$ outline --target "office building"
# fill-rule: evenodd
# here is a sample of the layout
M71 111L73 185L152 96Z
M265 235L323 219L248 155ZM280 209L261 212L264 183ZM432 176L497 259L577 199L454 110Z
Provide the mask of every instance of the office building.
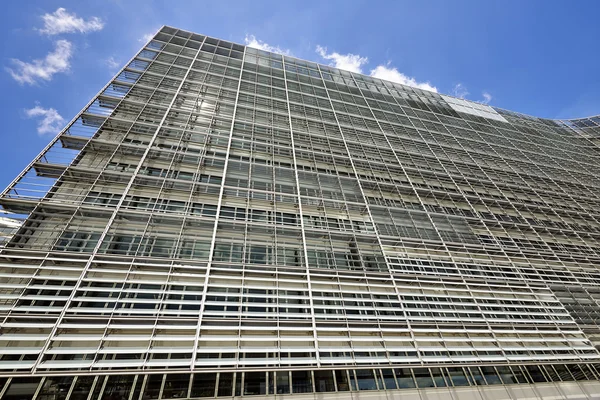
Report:
M600 285L600 117L563 121L537 118L272 53L164 26L0 195L0 205L7 212L28 218L0 252L0 399L160 399L226 397L338 399L355 398L449 399L592 398L600 393Z

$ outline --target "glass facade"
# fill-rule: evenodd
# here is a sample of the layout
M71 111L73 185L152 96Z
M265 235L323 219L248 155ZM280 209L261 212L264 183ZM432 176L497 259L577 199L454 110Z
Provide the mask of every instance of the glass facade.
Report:
M0 399L163 399L376 391L425 393L436 388L480 390L497 385L508 387L597 381L600 377L600 258L600 117L568 121L540 119L164 26L0 195L2 209L25 221L0 251Z

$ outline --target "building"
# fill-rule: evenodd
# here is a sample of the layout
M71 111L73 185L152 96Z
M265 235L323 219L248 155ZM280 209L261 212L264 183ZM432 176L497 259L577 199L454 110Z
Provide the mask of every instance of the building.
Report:
M5 211L30 216L1 251L0 399L160 399L247 396L336 399L355 398L451 399L592 398L600 393L600 308L600 176L599 117L569 121L541 119L405 86L164 26L0 195L0 204Z

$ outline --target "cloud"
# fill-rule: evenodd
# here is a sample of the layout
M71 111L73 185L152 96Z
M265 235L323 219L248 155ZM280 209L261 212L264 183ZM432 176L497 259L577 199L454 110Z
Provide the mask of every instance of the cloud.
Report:
M357 73L361 73L362 71L361 67L368 62L368 58L353 54L349 53L345 55L342 55L336 52L328 54L327 52L327 48L317 45L316 52L324 59L333 61L329 64L335 67L341 69Z
M70 67L70 59L72 55L72 43L66 40L59 40L55 42L55 48L52 52L48 53L44 59L35 59L30 63L15 59L11 60L14 65L14 69L7 68L7 70L15 80L21 84L25 83L32 85L36 83L40 80L50 81L54 74L67 72Z
M105 60L105 62L106 64L110 70L115 70L119 68L120 67L120 63L113 58L112 56Z
M463 99L467 97L470 94L467 89L462 83L457 83L454 87L451 94L456 97Z
M137 40L140 42L146 43L148 42L154 37L155 33L147 33L142 36L142 37Z
M457 83L452 90L451 94L454 96L462 99L466 99L469 94L470 94L467 89L462 83ZM483 100L477 101L480 103L484 104L488 104L492 99L492 95L486 91L482 92Z
M64 118L53 108L44 109L38 104L33 108L24 110L28 119L35 118L41 118L38 122L37 132L42 135L45 134L53 134L57 133L61 130L64 125Z
M492 99L493 98L491 94L487 92L483 92L482 95L484 99L484 100L480 101L484 104L488 104Z
M434 92L438 91L436 87L427 82L417 82L414 78L406 76L395 68L390 66L390 62L384 65L379 65L370 71L370 76L426 90ZM327 49L321 46L317 45L316 52L324 59L333 61L330 65L341 69L357 73L362 73L362 66L368 63L368 58L358 55L349 53L344 55L335 52L327 54Z
M69 14L65 8L59 8L52 14L47 13L41 16L44 22L44 28L39 30L40 33L48 35L55 35L63 33L87 33L102 30L104 26L104 22L99 17L93 17L87 20L77 17L75 13Z
M389 61L386 65L379 65L374 69L370 71L370 76L390 81L417 88L434 92L438 92L437 88L433 86L428 82L417 82L414 78L406 76L406 75L400 72L394 67L390 67Z
M257 39L254 35L246 35L244 41L247 46L250 47L270 52L286 55L291 55L290 49L281 49L280 47L276 46L269 45L269 44Z

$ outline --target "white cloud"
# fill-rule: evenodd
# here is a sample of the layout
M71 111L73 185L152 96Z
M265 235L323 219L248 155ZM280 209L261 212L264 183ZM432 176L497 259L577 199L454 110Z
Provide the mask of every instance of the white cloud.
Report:
M65 8L59 8L53 13L47 13L41 16L44 22L44 28L39 30L40 33L48 35L54 35L64 33L73 33L77 32L81 33L85 33L102 30L104 26L104 22L99 17L93 17L87 20L80 18L74 13L71 14L67 12Z
M395 68L390 66L390 62L384 65L379 65L370 71L370 76L426 90L434 92L438 91L436 87L427 82L417 82L414 78L406 76ZM358 55L349 53L344 56L336 52L328 54L327 49L321 46L317 45L316 52L324 59L333 61L330 65L341 69L357 73L362 73L362 66L368 63L368 58Z
M8 71L15 80L21 84L27 83L31 85L36 83L40 80L50 81L54 74L68 71L70 67L70 59L72 55L72 44L66 40L58 40L55 44L55 48L53 52L48 53L44 59L36 59L29 63L16 59L12 59L12 63L15 65L15 69L7 68Z
M470 94L467 89L462 83L457 83L454 87L452 91L452 95L459 98L463 99L467 97Z
M38 122L37 132L40 134L54 134L59 132L64 125L64 118L53 108L44 109L38 104L33 108L25 110L27 118L41 118Z
M362 71L361 67L368 62L368 58L353 54L349 53L345 55L340 54L335 52L328 54L327 49L317 44L316 52L324 59L333 61L329 64L335 67L341 69L357 73L361 73Z
M105 60L105 62L106 64L110 70L115 70L119 68L120 67L120 63L113 58L112 56Z
M269 45L269 44L257 39L254 35L246 35L244 41L247 46L250 47L270 52L286 55L291 55L290 49L281 49L280 47L276 46Z
M491 94L487 92L483 92L482 95L484 99L482 102L482 103L487 104L492 100L492 96Z
M462 83L457 83L452 90L451 94L456 97L463 99L466 99L469 94L470 94L467 89ZM483 99L477 102L484 104L488 104L492 99L492 95L489 93L484 91L482 94Z
M140 42L146 43L151 40L154 36L156 34L152 33L146 33L139 39L137 40Z
M378 66L370 72L370 76L390 81L417 88L434 92L438 91L436 87L431 85L429 82L417 82L414 78L406 76L406 75L400 72L394 67L390 67L389 61L386 65L380 65Z

